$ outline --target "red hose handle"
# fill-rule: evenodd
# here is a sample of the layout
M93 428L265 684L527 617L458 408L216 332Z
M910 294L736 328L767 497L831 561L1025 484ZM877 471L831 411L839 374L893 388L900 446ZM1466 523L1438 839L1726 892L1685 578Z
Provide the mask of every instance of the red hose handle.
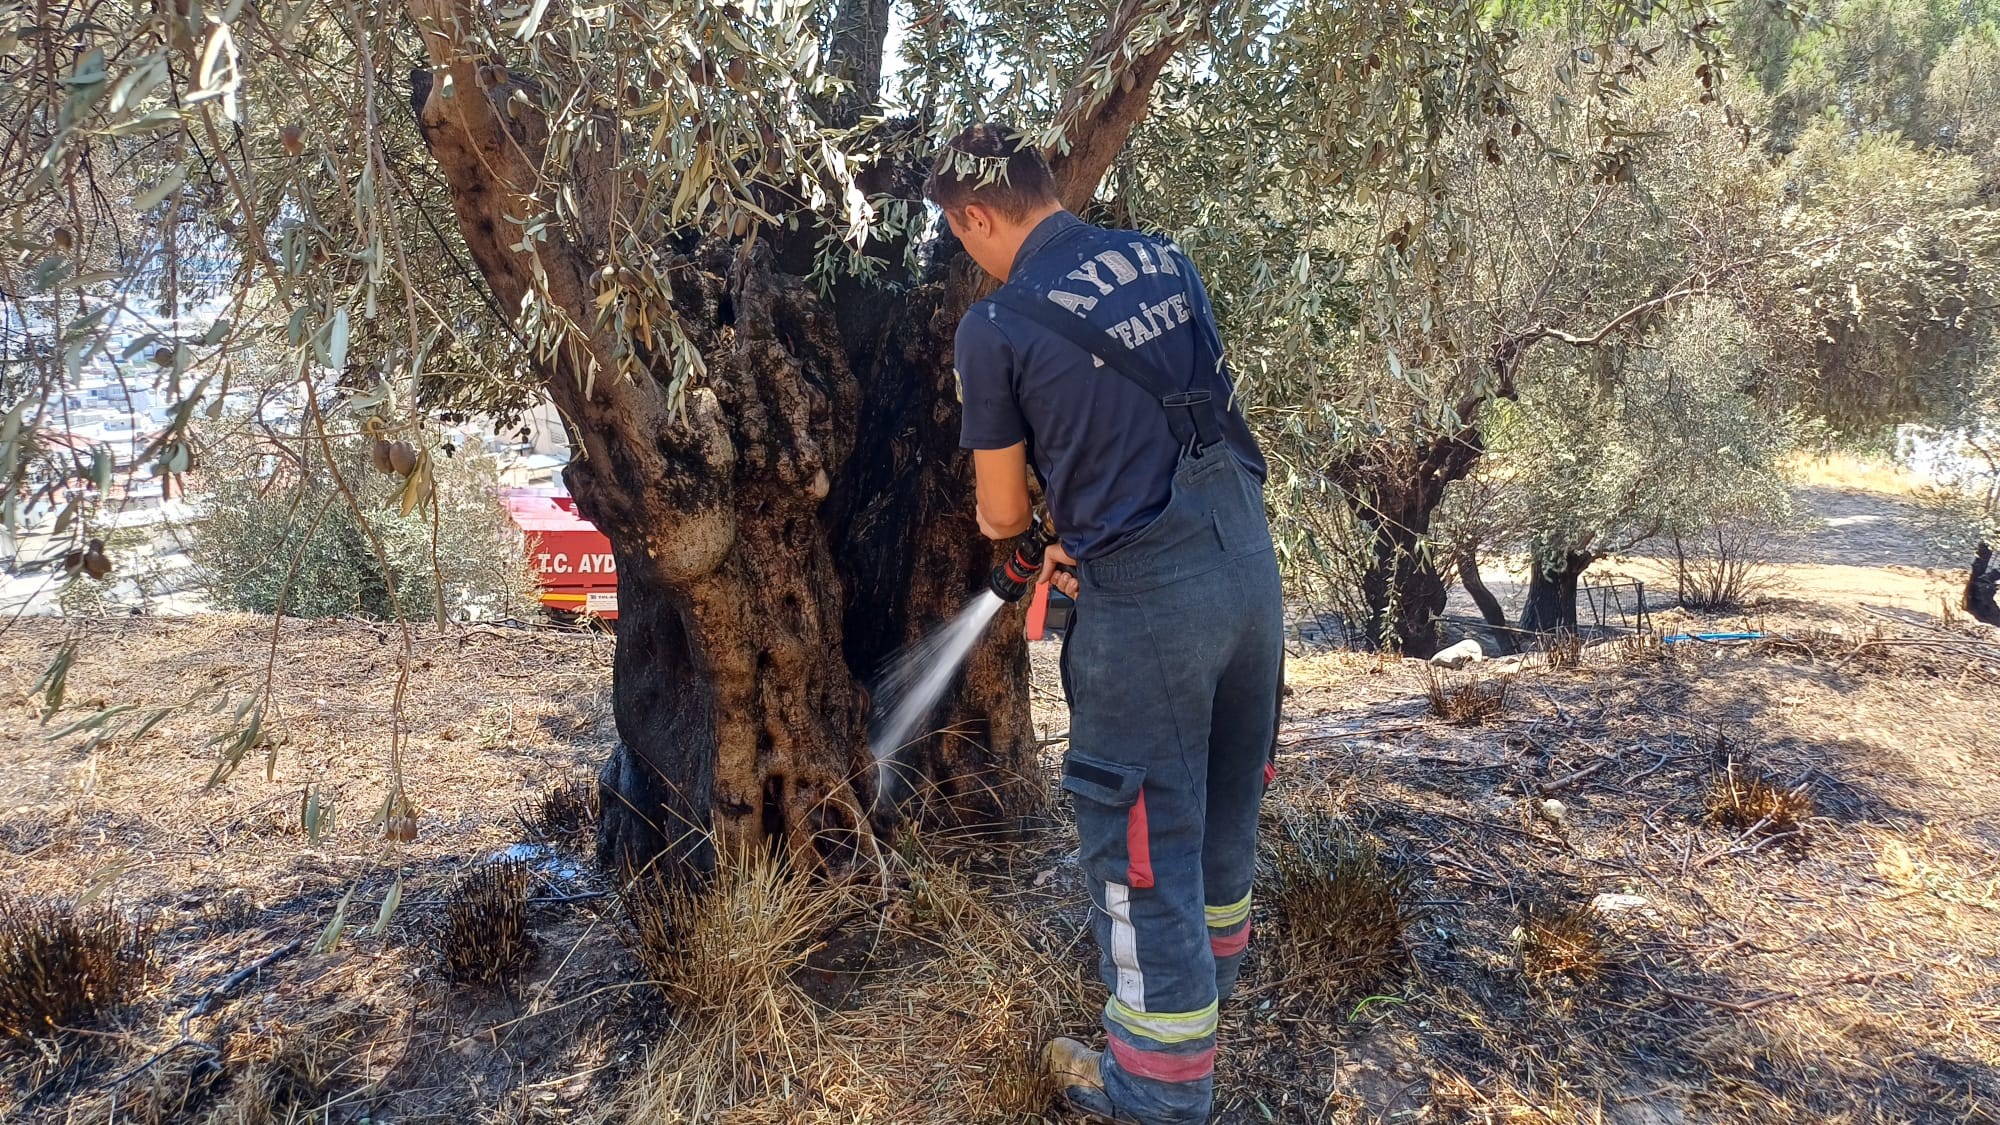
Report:
M1037 583L1028 608L1026 624L1026 638L1031 641L1040 641L1044 636L1051 582Z

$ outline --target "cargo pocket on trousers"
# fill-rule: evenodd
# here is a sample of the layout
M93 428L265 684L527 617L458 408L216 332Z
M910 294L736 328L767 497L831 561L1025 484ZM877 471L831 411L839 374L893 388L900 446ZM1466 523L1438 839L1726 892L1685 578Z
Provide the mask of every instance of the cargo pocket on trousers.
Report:
M1081 862L1086 872L1102 881L1123 883L1137 890L1154 887L1143 782L1145 767L1123 765L1072 752L1064 760L1062 787L1073 796L1081 841Z

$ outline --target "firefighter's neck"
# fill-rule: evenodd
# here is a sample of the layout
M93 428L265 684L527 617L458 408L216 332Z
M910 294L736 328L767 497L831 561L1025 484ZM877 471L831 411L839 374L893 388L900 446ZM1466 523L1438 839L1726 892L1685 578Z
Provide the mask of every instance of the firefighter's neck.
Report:
M1003 283L1008 280L1023 245L1035 228L1048 218L1065 210L1060 203L1052 201L1014 218L980 204L967 205L963 222L954 221L952 225L968 252L986 273Z

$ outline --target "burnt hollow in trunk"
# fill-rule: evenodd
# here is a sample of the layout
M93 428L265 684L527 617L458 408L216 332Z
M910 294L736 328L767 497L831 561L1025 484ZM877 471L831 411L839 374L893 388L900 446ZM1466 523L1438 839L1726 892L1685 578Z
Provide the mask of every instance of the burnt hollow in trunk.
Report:
M621 608L614 694L621 744L602 772L600 855L625 869L665 854L674 870L703 872L723 850L776 847L811 865L845 866L870 844L869 835L911 810L880 800L878 769L866 750L867 681L898 649L955 614L995 560L970 513L969 459L958 450L941 282L917 283L886 313L887 294L849 289L828 305L790 277L737 263L725 284L737 325L705 346L716 418L728 426L735 456L728 522L733 540L718 566L693 576L663 571L645 551L620 547ZM1039 805L1019 611L1002 615L933 721L940 732L898 755L910 785L898 792L925 818L963 827L1010 829ZM618 545L657 542L660 529L687 525L686 510L651 498L702 493L707 480L599 478L593 461L568 470L581 507Z

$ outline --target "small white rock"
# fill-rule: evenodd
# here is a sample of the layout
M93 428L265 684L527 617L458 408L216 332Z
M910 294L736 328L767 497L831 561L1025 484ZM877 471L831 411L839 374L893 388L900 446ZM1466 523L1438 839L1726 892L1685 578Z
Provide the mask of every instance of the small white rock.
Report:
M1590 907L1593 912L1604 915L1649 908L1650 904L1649 900L1639 895L1609 892L1596 894L1591 901Z
M1538 807L1539 814L1546 820L1555 824L1561 824L1566 814L1566 807L1561 801L1553 799L1546 799L1541 801Z
M1478 641L1472 638L1467 638L1436 653L1431 659L1433 663L1456 667L1469 663L1486 660L1486 656Z

